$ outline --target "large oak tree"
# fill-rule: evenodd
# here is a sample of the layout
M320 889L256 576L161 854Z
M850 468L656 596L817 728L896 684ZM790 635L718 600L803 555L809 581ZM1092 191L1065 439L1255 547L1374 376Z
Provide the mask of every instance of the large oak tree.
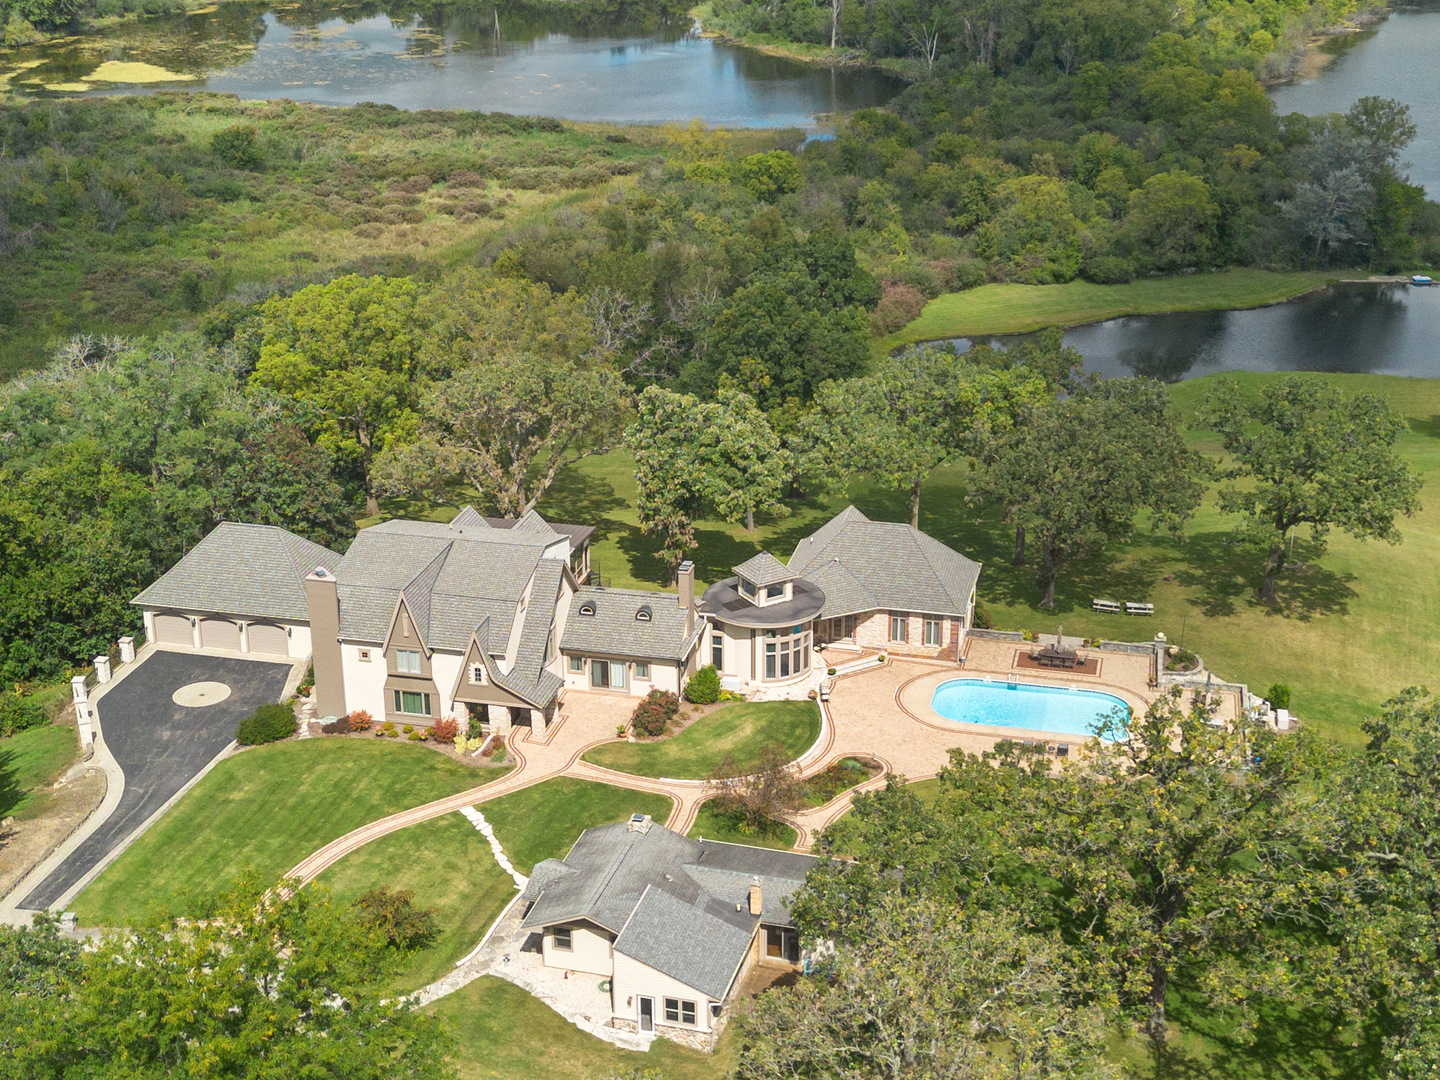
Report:
M1244 396L1233 379L1220 382L1208 402L1211 423L1233 461L1223 474L1229 482L1220 491L1220 510L1244 516L1236 537L1264 551L1263 574L1259 595L1265 601L1275 601L1287 534L1301 525L1309 525L1312 539L1322 544L1334 526L1361 540L1378 539L1394 545L1402 539L1395 518L1417 511L1420 483L1393 448L1406 423L1377 395L1362 394L1347 398L1319 379L1294 376L1265 386L1258 396Z

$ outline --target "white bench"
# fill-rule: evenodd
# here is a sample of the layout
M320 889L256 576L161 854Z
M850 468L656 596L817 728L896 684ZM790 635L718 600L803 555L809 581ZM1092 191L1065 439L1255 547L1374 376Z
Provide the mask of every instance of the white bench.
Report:
M1154 605L1151 603L1125 602L1125 611L1127 615L1143 615L1150 616L1154 614Z
M1115 614L1121 613L1121 605L1117 602L1109 600L1097 599L1092 599L1092 611Z

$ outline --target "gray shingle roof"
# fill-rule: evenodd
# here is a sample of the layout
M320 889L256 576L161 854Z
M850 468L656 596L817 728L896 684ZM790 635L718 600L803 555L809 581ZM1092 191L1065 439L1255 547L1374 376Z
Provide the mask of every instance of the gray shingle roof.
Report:
M495 683L533 705L543 709L556 695L563 685L563 678L545 667L545 653L550 631L554 624L555 603L566 564L554 559L542 559L535 568L530 600L527 606L514 661L509 672L492 671Z
M735 574L761 588L789 580L798 575L792 571L767 551L762 551L740 565L733 568Z
M305 622L309 618L303 579L319 565L333 571L343 560L339 554L278 527L227 522L218 525L165 574L134 598L132 603L149 609L168 608Z
M560 648L567 653L618 655L660 660L681 660L688 656L699 631L697 620L688 627L686 610L679 606L676 594L595 587L581 587L572 598ZM594 605L595 615L581 615L580 608L586 605ZM636 617L643 607L651 613L648 621Z
M798 544L789 562L790 570L822 587L827 600L818 617L826 618L880 608L938 614L964 614L982 566L906 523L872 521L852 506Z
M585 920L618 934L614 948L714 998L722 998L740 965L758 922L789 925L786 903L816 860L811 856L690 839L656 824L642 834L623 823L586 830L564 861L548 860L536 866L522 898L533 903L521 924L529 928ZM761 879L762 915L751 916L748 903L752 876Z
M754 920L746 914L737 921L733 905L726 906L718 900L703 904L689 903L654 885L646 890L613 948L714 998L723 999L744 959L754 932Z

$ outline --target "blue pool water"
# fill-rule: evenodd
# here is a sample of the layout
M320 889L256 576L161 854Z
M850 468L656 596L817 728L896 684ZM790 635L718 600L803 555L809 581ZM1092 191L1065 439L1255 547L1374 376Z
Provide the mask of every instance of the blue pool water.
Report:
M932 708L943 717L954 721L1077 736L1093 736L1102 717L1119 707L1128 718L1130 708L1123 700L1113 695L1096 691L1065 689L1034 684L997 682L975 679L959 679L945 682L937 688L932 699Z

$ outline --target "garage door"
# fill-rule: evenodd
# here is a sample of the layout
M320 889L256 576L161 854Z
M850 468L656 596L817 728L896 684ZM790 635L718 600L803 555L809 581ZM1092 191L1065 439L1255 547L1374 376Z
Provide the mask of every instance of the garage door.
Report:
M250 625L248 631L250 652L284 656L288 655L288 637L284 628L273 624L256 623Z
M162 614L155 617L154 623L158 643L193 646L192 626L188 617Z
M204 647L240 650L240 634L238 625L227 620L215 619L204 619L201 623L201 642Z

